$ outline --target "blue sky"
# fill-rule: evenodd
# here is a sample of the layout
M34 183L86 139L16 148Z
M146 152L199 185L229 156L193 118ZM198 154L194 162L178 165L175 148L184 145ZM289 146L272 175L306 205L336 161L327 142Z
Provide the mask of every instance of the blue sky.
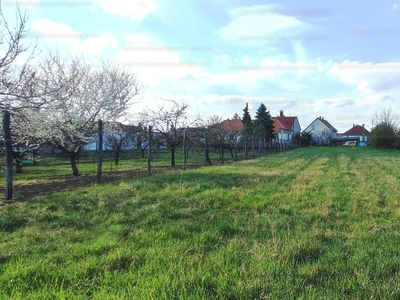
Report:
M323 116L342 133L356 123L371 128L371 115L382 107L391 107L400 112L400 1L375 1L371 3L357 0L344 2L303 0L300 4L296 1L204 0L179 1L175 0L51 0L18 0L19 5L29 16L29 27L33 33L27 43L33 45L37 39L38 48L44 51L57 50L66 54L82 53L90 59L112 59L130 69L147 88L141 104L134 106L133 113L163 105L162 99L186 99L191 108L191 113L204 116L219 115L223 118L230 118L237 112L241 117L247 101L253 115L261 102L265 104L274 117L282 108L287 116L297 115L303 129L318 116ZM15 11L15 0L2 0L2 10L6 17L11 20Z

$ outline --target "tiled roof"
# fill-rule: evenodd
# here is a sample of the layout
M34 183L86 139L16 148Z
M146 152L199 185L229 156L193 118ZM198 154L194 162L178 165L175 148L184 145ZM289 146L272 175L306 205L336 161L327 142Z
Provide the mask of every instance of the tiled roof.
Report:
M234 131L238 132L242 130L243 126L242 120L238 119L227 119L229 120L224 120L221 124L224 129L230 131Z
M359 125L352 125L354 126L347 131L342 134L343 136L348 135L360 135L367 134L371 133L364 127Z
M282 117L273 117L270 119L274 120L275 129L273 130L278 131L282 128L283 129L292 130L294 125L294 123L297 117L288 117L284 116ZM277 128L280 127L279 129ZM275 122L276 121L278 122Z
M272 118L274 127L274 132L278 132L282 129L286 129L281 123L280 121L274 118Z

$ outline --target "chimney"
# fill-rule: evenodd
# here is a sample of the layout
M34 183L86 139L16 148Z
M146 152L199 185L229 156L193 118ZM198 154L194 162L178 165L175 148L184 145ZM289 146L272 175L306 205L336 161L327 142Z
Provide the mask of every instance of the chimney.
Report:
M355 124L353 122L353 127L355 127Z

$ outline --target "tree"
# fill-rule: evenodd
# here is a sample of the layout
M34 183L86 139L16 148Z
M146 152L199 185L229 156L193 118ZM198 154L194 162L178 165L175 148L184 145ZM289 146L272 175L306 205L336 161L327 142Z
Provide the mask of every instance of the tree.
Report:
M233 117L233 119L236 119L234 120L239 119L240 119L239 115L236 113L235 113Z
M303 146L310 146L312 139L312 133L310 132L303 131L300 135L300 133L297 133L295 136L295 140L298 145Z
M130 148L133 144L134 137L136 136L138 129L136 126L130 125L126 125L119 122L109 122L105 124L104 129L106 144L112 148L114 155L114 159L115 165L118 165L120 153L125 149Z
M21 55L29 50L29 46L24 45L23 43L30 33L27 27L28 17L20 11L18 7L15 14L15 24L11 27L4 16L0 7L0 95L0 109L10 111L12 115L18 114L22 114L26 108L30 109L39 107L50 100L44 96L54 91L47 84L47 74L40 72L29 64L35 52L35 48L29 53L25 61L20 59Z
M373 147L384 149L385 148L393 148L393 143L395 142L396 138L396 134L393 127L390 125L385 123L381 123L374 127L371 132L369 136L370 136L370 142Z
M144 113L144 117L150 125L152 124L154 135L158 140L159 145L165 146L171 152L171 166L175 166L175 154L178 147L182 145L184 136L184 128L190 125L187 115L188 104L183 99L182 101L161 99L170 104L170 108L163 106L156 110L151 110Z
M134 99L143 92L144 88L133 74L122 69L114 63L106 62L99 65L89 64L80 57L62 58L58 55L49 55L45 60L42 66L42 72L50 74L49 85L58 92L46 96L51 98L51 104L44 104L30 121L35 128L34 136L39 137L55 148L69 155L72 170L75 177L80 175L76 164L78 156L86 143L93 140L97 132L97 120L101 119L107 122L114 121L122 116L127 110Z
M255 132L259 140L259 153L262 142L265 145L266 142L272 140L274 137L274 128L273 121L271 117L269 110L268 112L266 107L262 102L261 104L258 109L257 109L255 118L254 125Z
M254 125L252 121L251 116L249 112L248 103L246 103L246 105L244 109L243 110L244 113L242 118L243 130L243 137L245 148L245 155L246 159L248 155L248 150L247 146L250 139L254 142L253 137L254 129ZM253 145L254 147L254 143L252 143Z
M400 129L400 125L399 127L400 121L400 114L389 107L389 108L382 107L380 110L374 112L373 116L372 117L373 126L372 127L382 124L388 125L390 127L397 133Z
M132 137L132 141L135 146L136 149L139 150L142 158L145 158L145 151L148 147L149 146L148 135L148 127L144 126L143 124L139 122L138 127L137 125L136 130L134 136Z

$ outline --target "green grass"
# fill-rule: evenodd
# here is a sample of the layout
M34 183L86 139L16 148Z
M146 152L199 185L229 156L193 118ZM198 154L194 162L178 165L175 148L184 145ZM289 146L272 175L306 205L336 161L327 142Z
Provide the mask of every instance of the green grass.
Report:
M14 174L13 178L15 183L24 184L28 184L37 181L51 181L73 177L71 168L69 158L65 156L55 157L38 156L36 165L23 165L23 174ZM111 152L105 152L104 155L102 169L103 172L138 171L147 170L147 157L143 158L136 153L133 157L131 152L126 151L121 154L119 164L115 165ZM97 159L87 154L82 156L77 164L78 169L81 175L86 176L93 176L97 174ZM166 150L161 150L153 154L152 168L155 169L162 167L166 167L170 166L170 151ZM204 165L204 157L201 151L190 151L187 161L187 165ZM183 166L183 158L182 151L176 151L176 166ZM219 153L211 153L211 158L216 164L219 159ZM5 170L1 170L0 184L5 184Z
M107 184L3 205L0 212L0 299L354 299L399 299L400 293L400 151L382 151L366 148L314 148L301 149L242 162Z

